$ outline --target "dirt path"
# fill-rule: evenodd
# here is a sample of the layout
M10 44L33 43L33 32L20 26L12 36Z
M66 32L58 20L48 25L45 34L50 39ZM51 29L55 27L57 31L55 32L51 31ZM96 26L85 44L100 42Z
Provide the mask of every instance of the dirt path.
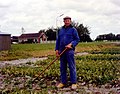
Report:
M8 64L12 65L15 65L24 64L28 62L36 62L42 60L46 60L48 57L34 58L35 57L31 58L23 59L8 61L0 61L0 68L6 65L10 65Z
M17 60L5 61L0 61L0 68L4 66L5 65L9 64L14 65L24 64L28 62L36 62L41 60L45 60L49 58L47 57L36 58L32 57L33 58L21 59ZM81 53L75 53L76 56L86 55L90 53L84 52Z

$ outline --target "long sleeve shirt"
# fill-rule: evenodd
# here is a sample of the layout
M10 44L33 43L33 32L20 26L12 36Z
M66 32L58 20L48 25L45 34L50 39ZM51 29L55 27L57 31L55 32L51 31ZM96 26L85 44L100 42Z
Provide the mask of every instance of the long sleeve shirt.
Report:
M60 30L56 41L56 45L55 50L56 50L62 51L66 48L64 47L70 43L72 44L72 49L75 50L75 46L79 43L80 39L78 35L78 33L76 29L71 25L68 27L63 26Z

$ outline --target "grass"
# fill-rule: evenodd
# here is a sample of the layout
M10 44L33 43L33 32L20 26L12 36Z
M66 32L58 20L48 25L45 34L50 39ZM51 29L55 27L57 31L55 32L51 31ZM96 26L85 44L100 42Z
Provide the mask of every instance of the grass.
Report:
M13 44L11 45L11 49L8 51L1 51L0 54L0 61L7 60L12 60L24 58L33 57L42 57L44 56L55 55L55 50L54 52L55 45L54 43L50 43L48 44ZM88 43L79 43L76 48L76 52L100 52L101 50L110 49L114 49L115 47L115 50L118 46L112 43L102 42L90 42Z
M12 44L11 47L12 48L8 51L1 51L0 54L0 61L5 60L11 60L24 58L33 57L40 57L44 56L53 55L54 53L54 45L56 44Z

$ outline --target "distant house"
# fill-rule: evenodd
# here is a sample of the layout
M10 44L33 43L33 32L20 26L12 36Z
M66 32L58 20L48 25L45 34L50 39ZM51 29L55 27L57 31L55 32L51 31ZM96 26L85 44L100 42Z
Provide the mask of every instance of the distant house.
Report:
M47 41L47 37L44 32L40 32L36 33L31 33L25 34L21 34L18 38L19 43L41 43Z

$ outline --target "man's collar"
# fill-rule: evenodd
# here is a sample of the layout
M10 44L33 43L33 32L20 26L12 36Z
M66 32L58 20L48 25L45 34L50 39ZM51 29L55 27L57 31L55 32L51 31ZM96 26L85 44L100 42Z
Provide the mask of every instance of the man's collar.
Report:
M64 24L63 28L73 27L71 24L70 25L66 27Z

